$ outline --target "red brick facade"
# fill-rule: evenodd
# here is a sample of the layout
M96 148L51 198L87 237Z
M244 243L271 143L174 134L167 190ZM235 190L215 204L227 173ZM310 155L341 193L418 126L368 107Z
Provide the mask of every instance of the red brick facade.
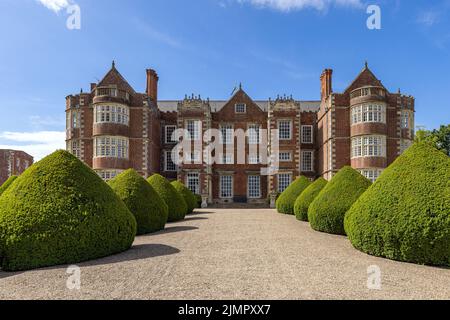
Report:
M17 176L23 173L27 168L33 164L33 157L22 151L10 150L0 150L0 186L10 177L15 175Z
M180 101L158 101L158 76L154 70L147 70L146 93L136 93L117 70L115 64L100 83L91 85L91 92L68 96L66 108L67 118L67 148L107 180L126 168L133 168L146 177L154 173L160 173L170 179L180 179L210 203L248 202L253 203L267 203L267 199L283 189L285 185L301 174L313 179L322 176L328 179L343 166L351 165L366 175L372 174L366 170L381 170L391 163L412 140L414 133L414 99L400 94L390 94L366 66L356 80L342 93L332 93L332 69L325 70L321 78L321 101L298 101L286 96L264 101L252 100L240 86L228 101L205 100L193 95ZM197 144L204 152L192 153L192 160L177 166L171 163L172 151L178 142L171 141L171 134L175 129L193 129L199 140L188 142L193 146ZM237 136L227 141L223 137L206 140L201 138L212 130L232 130ZM266 143L256 148L250 141L249 128L263 130L257 139ZM352 121L356 110L368 108L377 107L377 114L361 112L361 121ZM208 156L223 160L212 163L205 161L213 140L217 148ZM273 161L275 156L278 163L277 170L266 172L267 160ZM351 148L360 139L364 146L359 149ZM279 136L271 134L271 130L280 130ZM243 145L242 152L238 152L239 143L243 141ZM368 155L354 156L360 150ZM373 147L367 143L380 143ZM380 153L372 157L373 152Z

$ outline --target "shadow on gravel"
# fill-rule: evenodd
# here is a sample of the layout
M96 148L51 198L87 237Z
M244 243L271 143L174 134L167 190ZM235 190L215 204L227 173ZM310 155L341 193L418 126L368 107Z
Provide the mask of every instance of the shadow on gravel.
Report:
M203 220L208 220L208 218L204 217L200 217L190 216L186 218L185 217L184 221L188 221Z
M145 236L151 236L165 234L173 233L177 232L181 232L197 230L199 229L198 227L190 226L176 226L172 227L168 227L164 230L151 234Z
M0 280L2 279L6 279L6 278L15 276L24 273L22 272L5 272L0 270Z
M129 250L119 254L96 260L87 262L80 264L81 267L92 266L105 265L123 262L130 261L140 260L162 256L171 255L179 253L180 251L179 249L169 246L161 244L143 244L134 246Z

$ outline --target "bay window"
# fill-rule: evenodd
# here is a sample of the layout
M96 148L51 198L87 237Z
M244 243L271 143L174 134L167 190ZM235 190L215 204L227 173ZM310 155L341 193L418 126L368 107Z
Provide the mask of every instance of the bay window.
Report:
M386 136L362 136L358 137L352 138L352 158L365 157L386 157Z
M98 124L99 123L113 123L118 124L129 125L129 107L122 105L96 105L94 111L95 117L94 122Z
M94 157L106 157L124 159L129 159L129 142L128 138L123 137L107 136L100 136L94 138L94 148L95 152Z

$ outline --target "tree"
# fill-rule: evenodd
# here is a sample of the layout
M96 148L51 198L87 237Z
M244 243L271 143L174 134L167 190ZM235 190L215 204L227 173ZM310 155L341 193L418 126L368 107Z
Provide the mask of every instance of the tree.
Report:
M429 144L442 151L450 157L450 124L448 125L443 125L438 129L432 131L426 130L421 130L417 131L415 138L416 142L424 142Z

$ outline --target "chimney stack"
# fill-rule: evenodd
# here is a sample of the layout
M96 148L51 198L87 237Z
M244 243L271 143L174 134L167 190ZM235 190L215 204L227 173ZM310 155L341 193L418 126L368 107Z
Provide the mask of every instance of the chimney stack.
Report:
M146 93L148 97L150 97L153 101L157 102L158 82L159 78L155 70L151 69L146 69L147 78Z
M322 74L320 80L321 78L321 99L324 100L328 98L331 94L333 92L332 87L332 76L333 70L331 69L325 69Z

